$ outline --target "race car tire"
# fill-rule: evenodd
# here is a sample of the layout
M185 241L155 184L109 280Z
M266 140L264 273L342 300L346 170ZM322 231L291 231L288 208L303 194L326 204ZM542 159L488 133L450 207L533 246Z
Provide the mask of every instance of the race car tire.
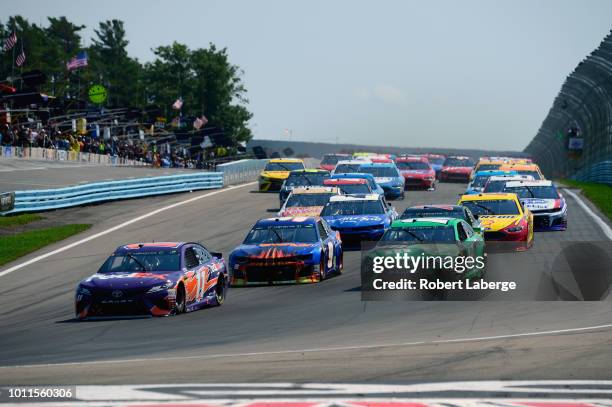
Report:
M173 312L176 315L187 312L186 311L186 295L184 285L180 284L177 289L176 298L175 304Z
M338 274L342 274L343 268L343 252L342 250L338 256L336 256L336 273Z
M325 280L326 275L325 268L325 262L326 264L325 258L325 254L322 250L320 257L321 257L319 269L319 280L320 282L324 280Z
M225 279L221 274L218 278L217 283L215 287L215 295L216 305L220 307L223 303L225 299L226 291L226 284Z

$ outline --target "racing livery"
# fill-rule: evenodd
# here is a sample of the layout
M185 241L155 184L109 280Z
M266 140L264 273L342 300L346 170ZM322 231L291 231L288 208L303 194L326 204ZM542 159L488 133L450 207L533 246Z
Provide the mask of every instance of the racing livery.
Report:
M382 196L375 194L367 195L343 196L332 197L323 209L321 215L328 223L332 229L339 231L344 247L358 247L362 240L374 241L378 240L389 227L391 223L397 216L394 208L388 205Z
M413 187L414 188L423 188L431 190L435 189L435 183L436 177L435 170L430 165L426 157L412 156L407 156L405 157L398 157L395 162L398 169L405 180L405 188Z
M529 181L519 180L506 182L503 192L515 193L523 205L533 214L534 220L534 226L536 231L552 230L567 230L567 206L565 200L550 180Z
M328 171L320 169L303 169L301 170L295 170L290 172L287 178L283 183L279 193L279 198L281 207L287 198L292 189L298 186L323 186L323 180L330 177L330 175Z
M384 191L385 197L391 199L403 199L405 195L404 188L405 190L405 181L403 176L399 172L395 164L393 162L389 163L367 163L363 164L358 168L357 172L372 174L377 184L381 186Z
M462 195L459 201L460 205L468 207L481 223L484 233L485 240L510 242L514 242L517 250L527 250L533 244L534 236L533 215L528 209L524 209L518 199L517 195L513 193L482 193L473 195Z
M339 188L335 187L295 187L281 208L278 214L280 217L301 216L319 216L321 211L330 198L340 194Z
M193 311L208 306L223 304L229 277L221 254L210 252L203 246L197 243L170 242L129 244L118 247L103 264L97 273L82 281L77 286L75 298L75 312L78 319L93 317L136 315L165 316Z
M450 156L445 159L439 177L440 181L451 182L468 182L474 166L474 163L471 158L464 156Z
M290 158L280 158L269 160L264 169L260 174L259 179L259 192L278 191L281 189L283 183L288 177L290 172L296 170L302 170L305 168L302 160Z
M343 266L343 252L341 243L338 233L331 230L323 219L312 217L283 217L277 218L260 219L252 228L242 244L232 251L229 258L229 267L231 271L231 284L235 286L256 285L282 283L312 283L322 281L333 273L341 273Z

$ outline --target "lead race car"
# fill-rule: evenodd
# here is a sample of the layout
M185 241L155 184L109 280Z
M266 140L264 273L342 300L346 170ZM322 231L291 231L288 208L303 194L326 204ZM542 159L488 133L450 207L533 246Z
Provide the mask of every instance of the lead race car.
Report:
M339 234L331 229L323 219L316 217L282 217L259 220L252 228L242 244L232 251L229 258L229 267L232 273L231 284L236 286L288 283L309 283L320 282L332 274L342 272L343 264L343 252Z
M111 254L96 273L78 284L75 297L75 312L78 319L97 317L134 315L165 316L193 311L208 306L221 305L224 301L229 280L227 271L221 254L208 251L205 247L197 243L170 242L129 244L120 246Z

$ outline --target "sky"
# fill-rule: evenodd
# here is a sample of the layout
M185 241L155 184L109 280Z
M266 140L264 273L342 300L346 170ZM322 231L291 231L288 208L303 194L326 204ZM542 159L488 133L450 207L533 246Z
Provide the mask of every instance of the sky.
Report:
M210 43L227 48L232 62L244 70L243 80L248 90L249 108L254 115L250 125L256 139L276 139L415 147L476 148L522 150L537 132L565 78L583 58L596 48L612 27L612 1L604 0L396 0L247 0L117 1L19 0L3 4L3 16L19 14L38 24L46 25L47 16L65 16L73 22L86 25L83 35L87 45L99 21L115 18L124 20L129 41L128 52L143 62L153 60L152 48L178 41L192 48L206 47Z

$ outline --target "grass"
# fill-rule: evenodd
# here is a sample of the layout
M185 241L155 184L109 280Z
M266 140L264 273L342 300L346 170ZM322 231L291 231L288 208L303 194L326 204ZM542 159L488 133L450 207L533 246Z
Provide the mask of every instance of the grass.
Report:
M33 214L22 214L14 216L3 216L5 217L0 216L0 228L19 226L23 225L39 220L43 219L43 217L39 215Z
M582 189L583 194L601 210L608 218L612 220L612 186L605 184L584 182L564 179L560 181L566 185Z
M53 227L19 233L12 235L0 236L0 265L5 264L18 258L34 251L52 243L59 241L88 229L92 225L86 224L71 224Z

